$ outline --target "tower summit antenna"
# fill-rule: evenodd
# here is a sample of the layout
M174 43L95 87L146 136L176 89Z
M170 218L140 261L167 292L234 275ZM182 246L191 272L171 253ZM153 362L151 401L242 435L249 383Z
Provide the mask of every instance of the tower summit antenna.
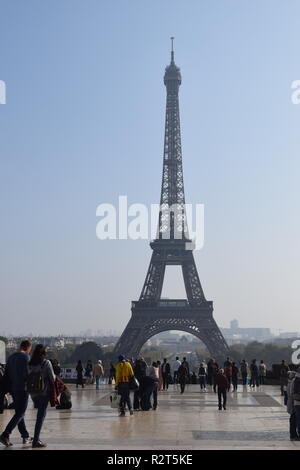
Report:
M171 63L174 63L174 50L173 45L174 37L169 38L171 39Z

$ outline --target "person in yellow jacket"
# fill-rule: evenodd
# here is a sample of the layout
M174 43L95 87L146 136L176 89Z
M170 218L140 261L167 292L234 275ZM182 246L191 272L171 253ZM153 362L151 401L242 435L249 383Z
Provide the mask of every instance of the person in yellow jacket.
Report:
M125 416L125 405L127 404L130 414L133 415L132 404L131 404L129 383L130 379L134 374L131 364L127 362L124 355L120 355L118 359L119 363L116 366L116 386L118 390L118 394L121 396L120 401L120 416Z

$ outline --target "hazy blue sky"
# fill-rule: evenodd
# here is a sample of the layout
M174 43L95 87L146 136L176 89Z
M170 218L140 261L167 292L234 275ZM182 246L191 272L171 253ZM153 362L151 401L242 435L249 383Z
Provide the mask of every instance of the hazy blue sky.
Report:
M128 195L129 202L158 203L160 194L165 108L164 68L169 62L169 36L175 35L175 58L183 73L180 100L186 202L205 204L205 246L195 256L206 298L214 301L214 314L219 326L228 326L230 319L237 318L244 327L260 326L291 331L299 330L300 278L299 234L300 176L300 106L291 104L291 82L300 78L300 0L202 0L108 0L0 0L0 78L7 84L7 105L0 105L1 198L0 333L73 333L88 329L122 331L130 317L130 302L139 297L151 254L147 241L101 241L96 238L96 206L102 202L116 203L119 195ZM181 279L170 273L164 295L182 298Z

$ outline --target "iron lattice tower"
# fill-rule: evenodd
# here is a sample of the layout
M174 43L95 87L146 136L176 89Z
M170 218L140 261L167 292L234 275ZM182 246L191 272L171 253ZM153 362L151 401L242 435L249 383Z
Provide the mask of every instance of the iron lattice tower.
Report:
M174 62L173 39L172 37L171 64L165 68L164 83L167 91L164 145L163 170L157 238L150 245L153 251L149 267L139 300L132 302L132 316L114 349L115 354L123 353L129 356L136 356L146 341L160 332L170 330L181 330L192 334L199 338L207 347L212 357L222 358L226 355L228 347L224 338L213 317L213 302L205 299L195 263L192 248L192 242L189 238L186 220L182 160L179 106L179 87L181 83L181 72ZM162 300L161 295L166 265L181 265L187 300Z

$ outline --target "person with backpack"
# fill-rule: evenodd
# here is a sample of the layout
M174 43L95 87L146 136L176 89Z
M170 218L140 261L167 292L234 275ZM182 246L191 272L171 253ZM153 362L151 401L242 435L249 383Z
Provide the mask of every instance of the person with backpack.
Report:
M27 389L28 367L29 355L33 344L28 340L23 340L20 345L20 350L9 357L7 362L3 379L3 385L6 390L10 392L13 398L15 411L14 415L9 422L0 437L0 442L7 447L13 446L9 439L10 435L17 425L23 441L23 444L27 444L32 442L26 427L24 419L25 414L28 404L28 397L29 397Z
M37 408L37 416L32 444L32 448L43 448L47 445L40 440L40 434L45 417L46 417L47 409L51 396L51 391L54 386L56 377L54 373L52 365L50 361L46 359L46 350L43 344L38 344L35 348L31 359L29 363L29 373L27 381L27 388L33 401L35 408Z

